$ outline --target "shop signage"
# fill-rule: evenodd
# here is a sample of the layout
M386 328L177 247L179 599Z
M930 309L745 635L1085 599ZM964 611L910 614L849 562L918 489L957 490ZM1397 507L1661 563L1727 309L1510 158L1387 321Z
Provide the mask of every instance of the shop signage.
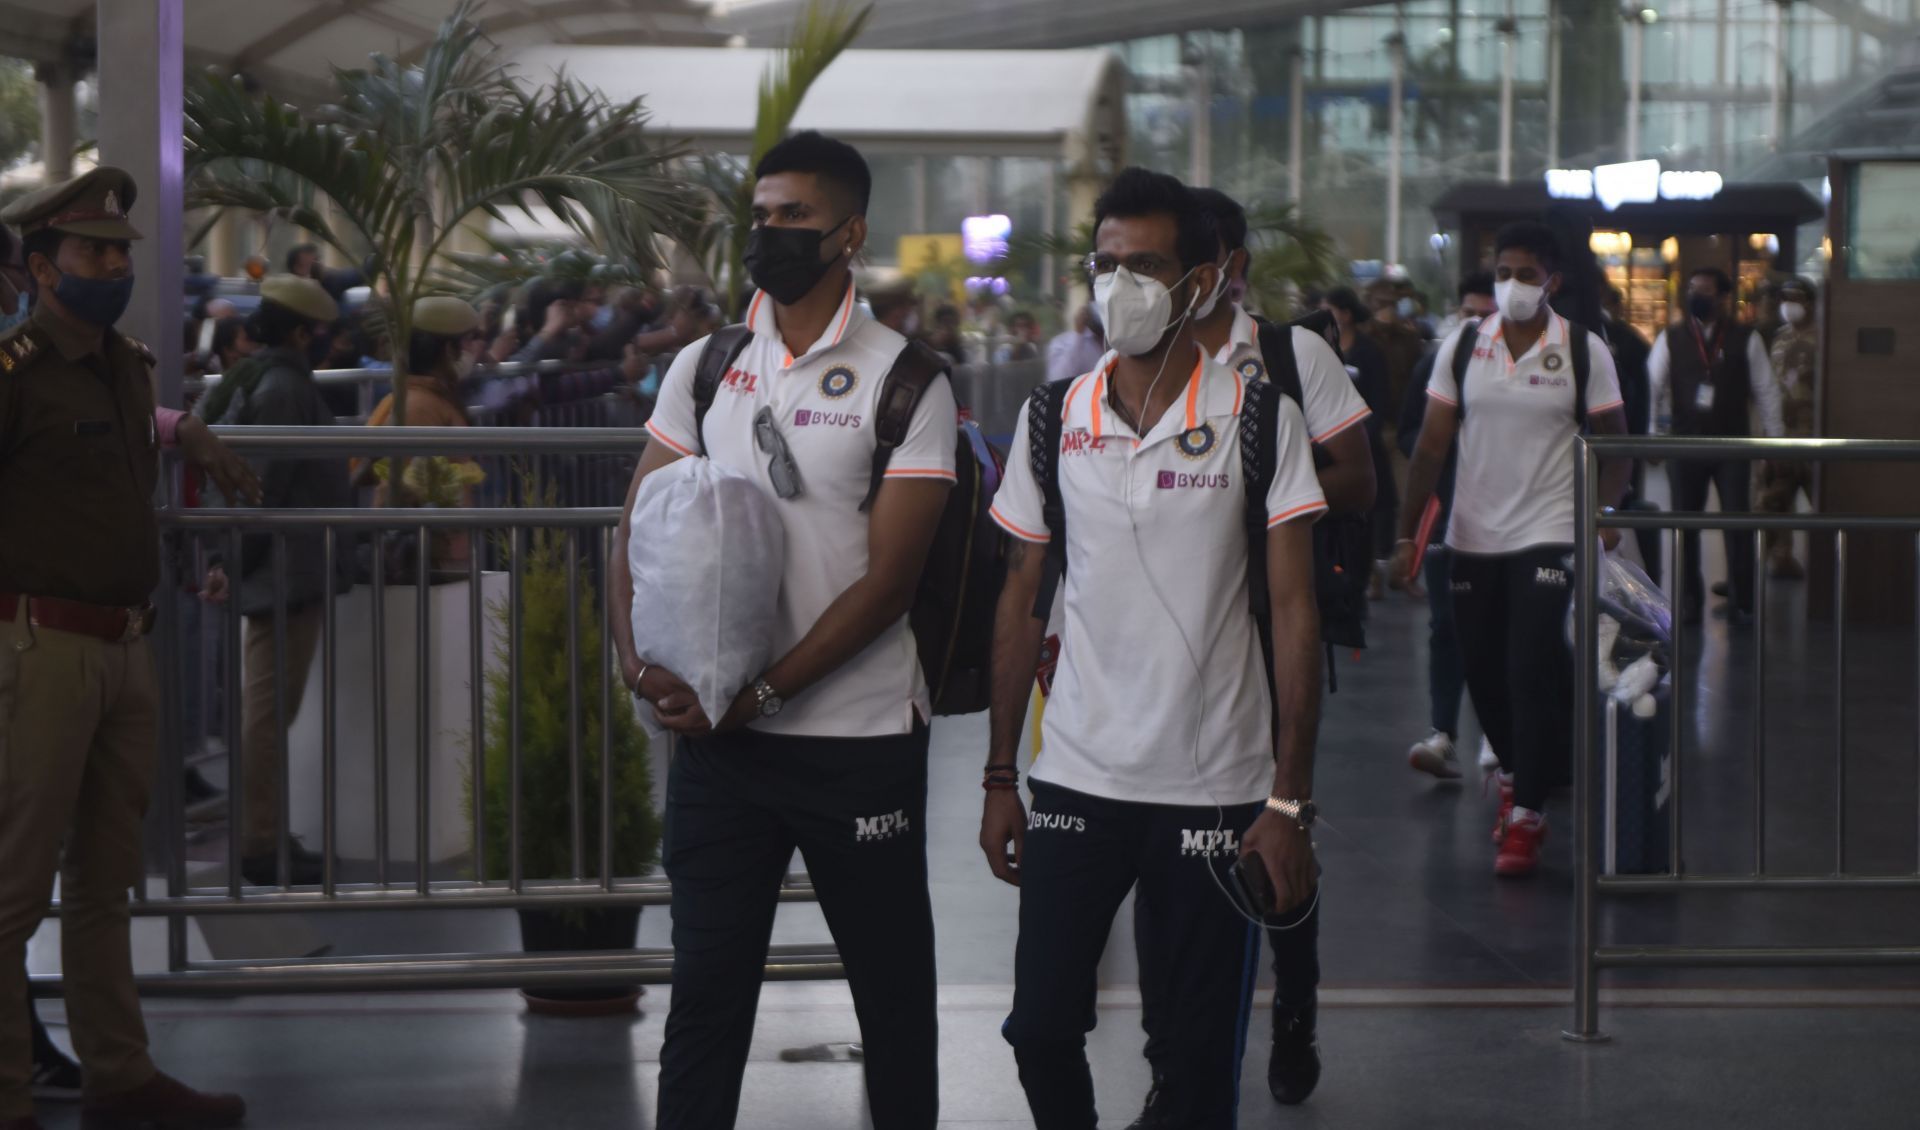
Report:
M1592 169L1556 169L1545 172L1545 183L1549 195L1557 199L1597 199L1609 212L1627 203L1651 203L1659 199L1701 201L1716 198L1725 186L1722 174L1712 171L1662 170L1658 161L1650 159L1598 166Z

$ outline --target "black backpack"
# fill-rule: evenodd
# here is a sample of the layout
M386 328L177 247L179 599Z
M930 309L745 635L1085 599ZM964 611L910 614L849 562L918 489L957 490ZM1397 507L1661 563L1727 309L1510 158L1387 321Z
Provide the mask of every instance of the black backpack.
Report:
M1370 514L1326 514L1315 524L1313 541L1316 593L1322 640L1327 646L1329 690L1338 691L1334 659L1336 648L1360 650L1366 647L1365 625L1368 609L1367 589L1374 565ZM1304 410L1304 392L1293 347L1292 331L1299 327L1326 339L1332 329L1331 344L1338 356L1337 330L1329 313L1321 311L1288 325L1260 321L1258 340L1269 382ZM1317 445L1312 450L1317 470L1328 458Z
M1574 416L1577 428L1585 432L1587 425L1587 392L1591 368L1589 331L1578 323L1568 321L1568 344L1572 359L1574 390ZM1480 318L1464 323L1451 360L1451 366L1458 399L1457 404L1458 421L1463 423L1466 415L1466 376L1479 336Z
M950 492L929 551L909 619L935 715L976 713L990 706L990 665L994 614L1005 571L1005 535L988 515L1004 470L1004 455L987 442L979 429L964 413L957 425L956 484ZM868 493L859 508L867 511L880 489L894 450L905 440L920 399L935 380L948 375L948 362L925 345L909 341L885 376L875 415L876 444ZM732 325L714 332L703 349L696 368L693 387L697 439L704 454L704 419L724 378L754 335L746 325Z

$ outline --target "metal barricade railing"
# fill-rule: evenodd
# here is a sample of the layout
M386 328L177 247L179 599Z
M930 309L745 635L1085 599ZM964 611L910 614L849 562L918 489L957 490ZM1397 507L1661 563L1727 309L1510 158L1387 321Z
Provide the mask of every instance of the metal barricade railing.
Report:
M671 891L664 876L615 873L615 711L633 709L631 698L615 685L610 610L600 565L609 559L620 508L514 506L465 509L181 509L169 506L159 513L165 538L214 541L236 565L223 619L228 821L224 878L196 876L189 864L180 707L183 677L206 666L178 663L178 627L164 605L154 639L162 694L161 751L146 874L162 876L165 895L137 888L132 913L168 921L168 970L138 978L143 991L201 993L473 988L664 982L672 976L670 949L583 954L457 953L400 956L190 961L186 923L192 917L404 910L549 909L665 906ZM320 883L296 890L289 883L294 712L289 711L289 536L317 534L324 592L360 534L402 536L416 553L412 578L388 579L385 553L368 554L366 653L343 656L345 594L326 596L315 656L319 689L298 714L317 710ZM531 539L543 536L564 541L566 701L566 744L568 876L530 879L522 867L526 596ZM334 428L216 428L230 448L253 458L339 461L343 477L347 457L637 455L645 433L618 428ZM272 638L278 846L273 886L249 886L241 874L246 786L240 679L242 620L239 586L242 534L271 539L272 613ZM373 811L371 879L343 877L342 727L370 723L371 794L352 801ZM504 690L507 703L507 877L488 878L488 694ZM772 946L765 971L770 979L833 979L843 975L837 950L826 943ZM454 787L462 790L472 877L447 877L461 862L436 848L436 816ZM468 698L449 727L435 727L436 642L464 651L449 669L464 677ZM390 793L411 768L413 876L395 878ZM395 704L388 669L394 658L412 665L412 765L392 740ZM435 570L435 537L453 532L473 539L461 569ZM371 672L364 718L343 711L343 684ZM457 785L441 763L449 740L465 747L464 779ZM781 889L782 902L815 900L805 875L789 875ZM599 804L588 809L582 783L589 756L598 764ZM598 750L587 750L586 694L598 700ZM163 600L179 594L173 553L164 555ZM598 616L597 657L585 653L584 613ZM412 633L411 655L390 657L391 629ZM35 978L36 992L57 992L58 978ZM587 849L589 820L597 829L597 860ZM435 601L435 591L457 585L466 591ZM581 593L590 584L599 595L597 610ZM389 624L389 597L396 613L412 619Z
M1920 462L1920 442L1895 440L1582 437L1574 458L1577 508L1574 611L1575 732L1574 799L1576 819L1573 1025L1564 1036L1580 1043L1606 1040L1598 1025L1598 976L1606 968L1878 966L1920 964L1920 945L1794 945L1600 944L1598 906L1601 897L1739 890L1825 891L1920 890L1920 861L1906 874L1848 874L1845 706L1849 530L1913 534L1920 573L1920 508L1909 514L1791 514L1622 511L1602 514L1599 498L1599 462L1604 459L1781 460L1808 462ZM1751 753L1754 789L1753 866L1746 874L1687 873L1681 851L1684 682L1679 676L1686 617L1675 616L1671 646L1675 673L1672 681L1667 874L1602 876L1596 836L1599 809L1596 678L1598 531L1603 528L1674 531L1672 577L1683 586L1687 567L1682 532L1717 530L1829 532L1833 537L1835 843L1833 870L1826 874L1784 874L1768 871L1766 856L1765 718L1755 719ZM1767 611L1762 539L1755 538L1753 549L1756 582L1753 691L1756 710L1763 711L1767 696L1765 650ZM1920 584L1916 581L1915 662L1920 665ZM1915 756L1920 760L1920 723L1916 721Z

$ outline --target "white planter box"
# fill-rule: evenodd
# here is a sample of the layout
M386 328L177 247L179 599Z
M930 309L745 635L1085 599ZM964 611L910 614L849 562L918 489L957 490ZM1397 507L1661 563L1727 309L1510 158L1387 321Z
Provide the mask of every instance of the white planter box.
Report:
M470 854L471 836L467 796L472 722L470 585L464 581L429 588L431 639L425 699L429 725L429 854L439 864ZM345 859L375 859L373 591L363 584L335 600L335 688L336 851ZM422 699L416 675L416 588L398 584L385 590L384 648L386 700L387 817L389 861L416 861L418 725ZM288 731L291 830L316 851L322 845L322 649L308 674L302 708ZM484 671L496 670L495 646L502 632L486 608L507 598L510 578L506 573L484 573L481 580L483 621L479 635Z

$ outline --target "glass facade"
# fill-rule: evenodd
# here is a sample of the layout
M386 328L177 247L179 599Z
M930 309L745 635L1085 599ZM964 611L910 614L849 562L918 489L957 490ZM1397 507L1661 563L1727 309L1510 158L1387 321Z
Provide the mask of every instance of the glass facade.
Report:
M1625 157L1628 76L1636 46L1641 56L1637 157L1656 157L1669 168L1712 169L1737 182L1779 148L1775 120L1776 86L1786 139L1886 73L1902 45L1915 37L1920 0L1863 0L1842 20L1811 4L1752 0L1646 0L1641 21L1629 24L1610 0L1514 0L1510 5L1422 0L1255 27L1161 36L1118 44L1131 72L1129 160L1193 177L1202 158L1209 181L1247 201L1283 201L1288 195L1290 75L1296 51L1305 68L1303 192L1306 213L1333 233L1349 258L1400 261L1417 277L1443 284L1458 268L1436 236L1431 204L1449 186L1497 176L1504 21L1513 27L1513 177L1535 179L1548 167L1585 167ZM1392 54L1388 44L1397 33L1405 46L1400 244L1386 248ZM1561 27L1560 122L1549 128L1552 26ZM1774 46L1784 27L1784 53Z

